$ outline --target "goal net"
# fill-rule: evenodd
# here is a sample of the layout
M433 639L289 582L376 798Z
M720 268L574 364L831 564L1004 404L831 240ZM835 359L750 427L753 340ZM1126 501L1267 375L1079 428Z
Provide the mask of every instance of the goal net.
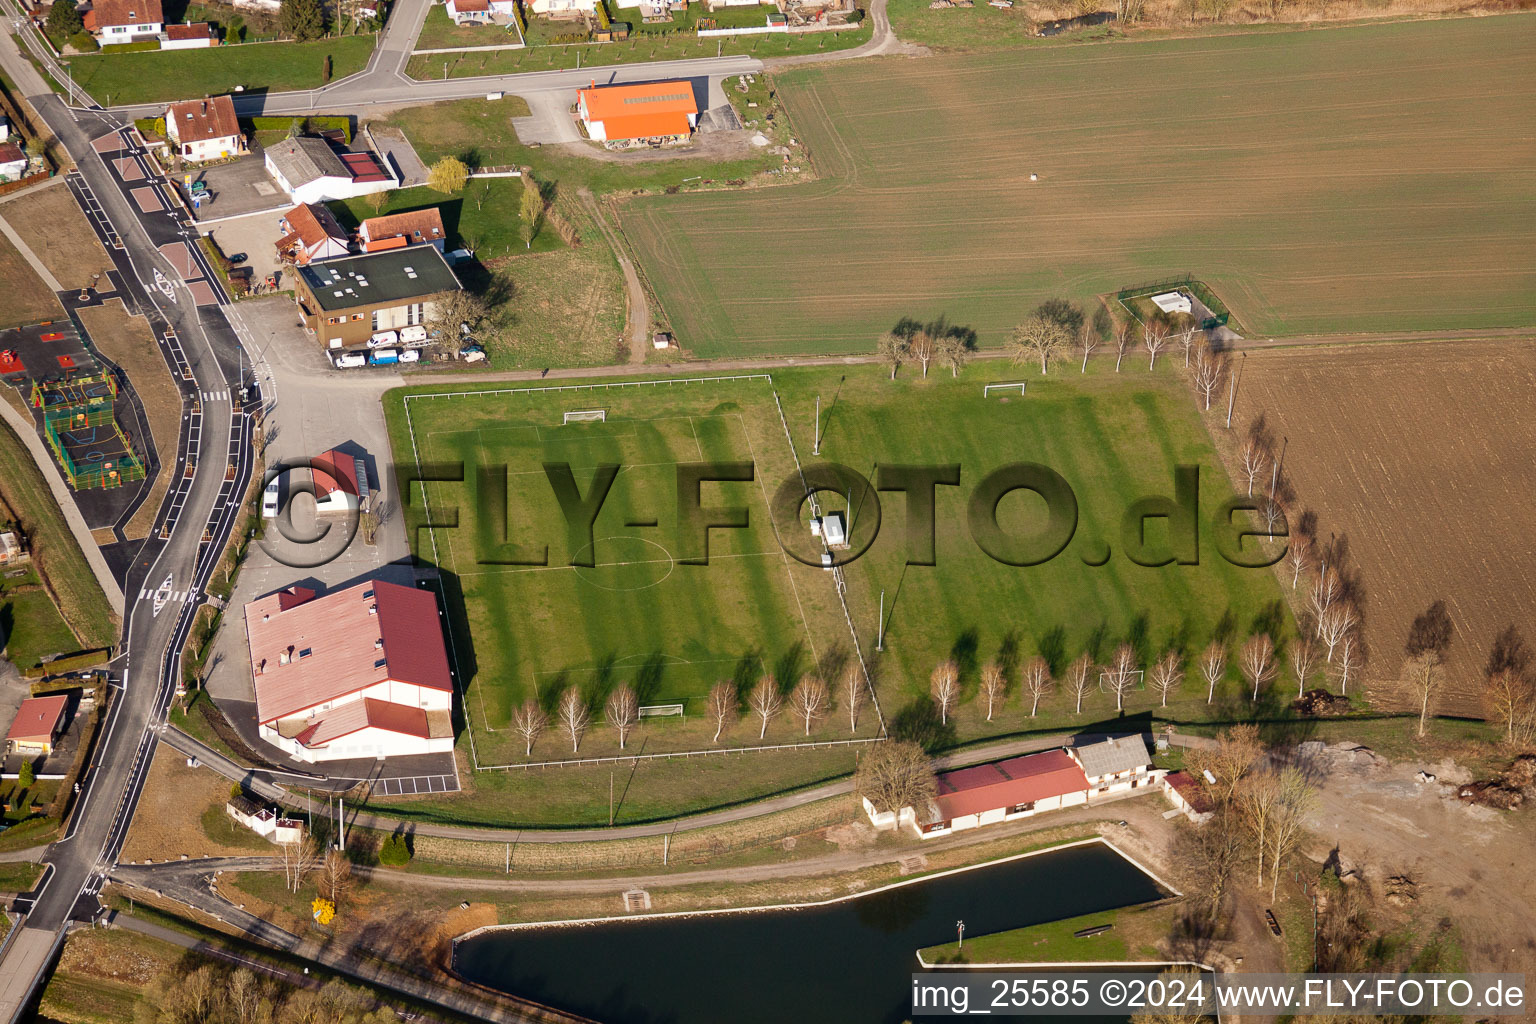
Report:
M684 704L680 703L666 704L640 706L638 711L639 717L660 717L675 716L682 717L684 713Z
M1144 670L1134 670L1130 675L1130 688L1138 690L1144 689ZM1112 692L1111 677L1112 673L1108 671L1101 671L1098 683L1102 692Z
M1012 392L1016 391L1022 396L1025 392L1028 383L1024 381L1017 382L997 382L984 384L984 397L989 396L995 391Z
M563 424L569 424L573 422L606 422L606 409L591 409L589 410L580 410L566 411L563 415Z

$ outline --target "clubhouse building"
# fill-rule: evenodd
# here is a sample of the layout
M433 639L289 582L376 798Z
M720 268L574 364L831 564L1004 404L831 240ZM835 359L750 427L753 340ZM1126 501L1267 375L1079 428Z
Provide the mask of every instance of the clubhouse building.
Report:
M295 759L310 762L448 752L453 747L452 712L453 689L437 600L430 591L373 580L322 596L307 588L293 587L247 604L245 612L260 737Z

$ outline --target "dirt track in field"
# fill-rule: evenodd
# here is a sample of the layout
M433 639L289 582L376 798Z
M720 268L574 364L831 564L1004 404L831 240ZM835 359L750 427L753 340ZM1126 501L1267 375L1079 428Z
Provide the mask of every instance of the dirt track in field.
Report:
M1303 506L1318 512L1320 538L1345 535L1366 587L1367 687L1389 706L1404 703L1397 681L1404 661L1402 647L1411 619L1436 599L1445 600L1457 629L1441 712L1478 714L1481 676L1494 633L1512 621L1530 636L1536 629L1536 508L1531 499L1536 490L1536 420L1531 397L1536 386L1536 345L1512 341L1359 346L1254 352L1245 361L1234 424L1246 424L1262 410L1276 436L1289 438L1284 464Z

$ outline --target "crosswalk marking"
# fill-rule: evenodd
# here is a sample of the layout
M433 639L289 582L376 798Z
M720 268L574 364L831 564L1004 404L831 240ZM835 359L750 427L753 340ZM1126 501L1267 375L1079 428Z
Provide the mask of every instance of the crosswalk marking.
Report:
M225 401L229 399L231 392L227 389L215 391L206 391L202 392L202 398L206 401Z

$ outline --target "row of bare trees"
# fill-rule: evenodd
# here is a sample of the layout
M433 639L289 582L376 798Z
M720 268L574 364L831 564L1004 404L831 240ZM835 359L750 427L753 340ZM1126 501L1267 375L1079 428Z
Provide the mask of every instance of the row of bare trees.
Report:
M945 316L924 324L912 318L902 318L893 328L878 338L876 352L894 380L903 363L910 361L920 364L923 378L927 377L931 364L936 360L951 369L952 375L957 377L976 348L976 336L974 330L949 323Z
M815 672L804 675L786 692L773 673L764 673L744 695L733 681L716 682L705 699L705 713L713 731L711 742L718 743L722 735L745 714L759 728L759 740L764 738L771 721L786 713L806 735L834 712L834 688ZM525 756L530 756L536 740L553 725L575 754L596 717L591 699L574 685L563 690L554 701L552 716L535 699L526 700L512 712L512 729L525 742ZM640 701L634 688L625 683L610 691L602 703L602 722L613 730L621 751L625 749L640 720ZM860 716L869 699L869 685L861 664L855 659L844 664L835 685L836 710L847 720L849 732L857 732Z
M1085 374L1089 358L1099 347L1108 344L1115 352L1115 372L1120 372L1127 354L1139 346L1149 355L1149 370L1154 370L1157 358L1166 348L1177 347L1183 351L1185 367L1189 367L1192 353L1202 346L1203 336L1198 321L1191 316L1153 317L1144 323L1112 317L1104 306L1099 305L1090 320L1078 306L1064 299L1052 298L1043 303L1013 330L1012 341L1014 362L1021 365L1038 363L1041 374L1048 374L1051 360L1073 351L1081 354L1080 372Z
M191 961L167 969L147 986L132 1009L134 1024L397 1024L400 1016L370 991L335 979L314 987L291 986L248 970L209 962L195 967Z

